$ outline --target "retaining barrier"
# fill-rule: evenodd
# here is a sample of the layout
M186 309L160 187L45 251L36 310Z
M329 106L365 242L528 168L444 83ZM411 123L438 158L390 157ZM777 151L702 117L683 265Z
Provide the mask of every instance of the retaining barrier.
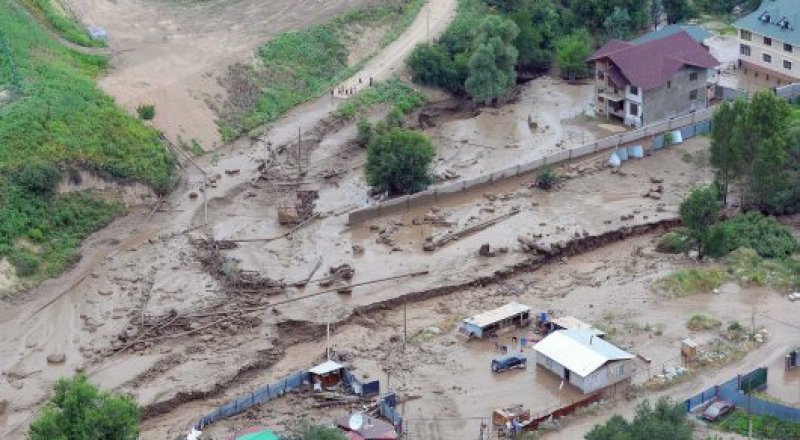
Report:
M374 205L351 211L348 218L349 225L355 225L377 217L404 211L415 207L428 206L452 194L478 189L501 181L530 173L546 165L552 165L616 148L622 145L651 138L652 142L651 149L663 148L663 132L680 129L684 139L710 131L710 121L713 115L713 107L668 120L646 126L636 130L607 137L525 163L519 164L473 178L442 185L413 195L388 200Z

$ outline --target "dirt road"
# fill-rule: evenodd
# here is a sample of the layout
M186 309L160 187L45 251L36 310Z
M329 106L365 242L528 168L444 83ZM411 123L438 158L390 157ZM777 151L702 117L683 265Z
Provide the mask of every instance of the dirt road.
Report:
M139 104L147 103L156 105L154 125L176 144L179 137L188 144L195 138L206 150L221 145L215 114L206 102L215 100L223 91L216 79L231 63L252 61L254 49L277 33L326 21L339 14L356 7L374 4L378 0L334 0L321 2L317 0L217 0L197 2L171 1L150 1L66 0L86 25L96 25L108 30L108 47L114 52L109 72L99 80L99 85L121 105L132 113Z
M150 214L148 209L134 209L130 214L88 238L81 247L82 261L56 279L49 280L0 307L0 399L9 402L7 413L0 415L0 438L22 438L26 424L47 396L54 379L87 369L108 380L106 386L115 387L132 380L153 366L158 359L109 363L111 370L91 361L123 329L132 312L145 307L152 314L173 307L189 309L214 297L215 280L192 265L184 232L203 223L203 204L187 197L204 182L203 173L188 163L180 186L163 203L167 211ZM175 135L182 132L184 122L191 121L194 128L213 130L212 116L192 93L197 81L211 81L206 73L215 66L248 52L273 32L326 19L338 12L365 2L351 1L326 2L323 8L315 1L258 2L246 0L231 8L215 2L186 6L125 1L75 0L72 5L87 22L108 28L111 48L119 51L110 74L100 84L120 102L128 106L151 99L165 119L160 122ZM255 158L264 156L268 140L278 146L296 139L298 126L310 129L336 108L326 96L294 109L257 141L242 138L230 150L198 161L208 175L223 174L226 169L242 169L241 174L220 180L216 186L205 191L210 200L224 199L251 179L256 167ZM239 367L255 361L249 354L264 350L264 344L251 337L252 351L238 347L239 356L232 352L200 357L205 366L184 377L179 387L169 380L140 398L146 402L163 398L162 390L171 389L176 393L220 381L203 375L209 367L225 359L228 369L212 368L235 377ZM377 67L373 76L401 68L404 56L387 51L408 49L426 36L418 33L429 16L426 11L400 38L402 47L391 46L376 57ZM431 9L432 37L444 29L455 11L456 0L443 0ZM65 362L47 363L47 356L64 354ZM169 112L170 104L181 112ZM196 365L188 362L188 371Z

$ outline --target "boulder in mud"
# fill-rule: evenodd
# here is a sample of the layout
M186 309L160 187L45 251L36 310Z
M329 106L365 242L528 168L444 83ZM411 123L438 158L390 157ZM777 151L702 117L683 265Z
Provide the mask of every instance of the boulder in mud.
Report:
M64 363L66 359L66 355L62 352L55 352L57 353L52 353L48 355L46 359L49 365L50 364L62 364Z

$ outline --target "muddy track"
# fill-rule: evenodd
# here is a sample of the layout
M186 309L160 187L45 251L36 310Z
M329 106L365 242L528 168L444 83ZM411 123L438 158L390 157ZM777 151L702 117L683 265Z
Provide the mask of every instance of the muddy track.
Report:
M204 391L192 391L180 392L170 399L147 406L143 407L142 419L145 420L155 416L171 412L179 405L195 400L213 398L218 396L228 388L240 382L246 382L254 377L261 370L267 369L271 367L283 357L285 352L283 347L276 347L272 349L259 351L257 357L254 361L242 366L237 370L236 374L227 380L215 384L212 389Z
M465 282L414 292L398 297L355 308L349 317L336 323L338 325L346 325L367 314L400 306L404 303L415 303L451 294L455 292L473 287L497 284L522 272L533 272L548 264L561 261L565 257L569 257L593 251L606 245L624 240L628 238L658 232L665 232L680 225L680 218L669 218L633 226L626 226L597 235L590 235L562 242L550 252L533 255L524 261L495 271L493 275L481 277ZM288 345L312 341L325 335L325 325L303 321L289 320L277 324L281 341Z

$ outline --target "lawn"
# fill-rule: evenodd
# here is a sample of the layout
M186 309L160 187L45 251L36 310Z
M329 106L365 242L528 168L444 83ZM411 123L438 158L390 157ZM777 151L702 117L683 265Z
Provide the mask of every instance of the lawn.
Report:
M63 10L57 0L21 0L32 14L43 23L49 26L64 38L69 41L81 46L90 47L104 47L106 43L101 40L95 40L91 38L87 30L71 18L67 12Z
M800 438L800 423L795 423L783 421L774 417L768 416L748 415L744 410L737 410L719 423L718 427L723 430L737 433L746 436L748 433L750 420L752 420L752 426L754 438L763 439L795 439Z
M158 193L167 193L175 178L175 160L164 147L157 132L127 114L95 86L94 79L106 66L106 58L76 53L63 47L9 0L0 0L0 102L0 257L8 258L15 266L19 275L31 277L56 274L75 258L74 250L86 234L104 225L121 210L118 205L93 198L87 194L57 195L54 189L67 169L85 168L119 180L139 181L151 185Z

